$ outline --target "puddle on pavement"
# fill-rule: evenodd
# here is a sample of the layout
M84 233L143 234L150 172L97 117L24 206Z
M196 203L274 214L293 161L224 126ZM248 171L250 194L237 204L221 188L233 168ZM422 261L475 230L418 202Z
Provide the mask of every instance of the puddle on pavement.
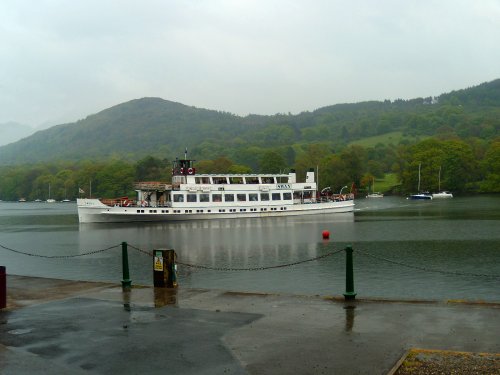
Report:
M346 314L345 329L346 332L351 332L354 326L355 310L356 306L352 305L345 305L344 308Z
M176 307L178 306L177 289L175 288L154 288L154 304L156 308L163 307L169 305Z

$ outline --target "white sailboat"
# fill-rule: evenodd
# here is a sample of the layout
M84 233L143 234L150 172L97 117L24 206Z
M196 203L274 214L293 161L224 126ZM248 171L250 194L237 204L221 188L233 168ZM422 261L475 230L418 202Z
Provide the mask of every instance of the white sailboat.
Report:
M440 165L439 169L438 178L438 193L433 193L432 196L434 198L453 198L453 194L451 192L445 191L441 191L440 183L441 167Z
M420 192L421 171L421 163L419 163L418 178L418 189L419 193L410 195L410 197L409 198L413 200L431 200L433 199L432 195L427 192Z
M370 193L365 197L370 198L383 198L383 193L379 192L375 192L374 186L374 182L375 180L373 177L372 182L372 193Z
M49 198L45 201L48 203L54 203L56 202L54 198L53 200L51 197L51 186L49 183Z
M67 188L65 188L65 199L64 199L60 202L68 203L66 202L71 202L70 199L67 198Z

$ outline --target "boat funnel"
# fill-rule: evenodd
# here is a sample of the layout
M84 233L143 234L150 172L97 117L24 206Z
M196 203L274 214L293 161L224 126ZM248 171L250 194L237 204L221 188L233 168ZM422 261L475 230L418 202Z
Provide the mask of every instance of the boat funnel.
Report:
M314 171L315 170L311 169L306 173L306 178L305 182L308 183L313 183L315 182L315 178Z

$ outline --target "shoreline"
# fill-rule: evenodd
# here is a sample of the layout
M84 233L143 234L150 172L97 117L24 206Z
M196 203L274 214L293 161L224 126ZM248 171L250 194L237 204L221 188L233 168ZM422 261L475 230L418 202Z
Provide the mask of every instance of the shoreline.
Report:
M114 288L122 285L118 282L92 281L63 279L57 278L7 274L7 285L9 277L18 279L33 280L46 280L52 284L54 289L50 290L46 296L47 290L32 290L31 293L35 301L43 300L60 299L73 296L80 292L84 293L88 289ZM352 302L377 303L396 303L419 304L442 305L464 305L477 306L500 307L500 301L471 300L461 299L415 299L372 297L361 297L357 296ZM276 296L310 298L318 298L341 303L346 302L344 296L340 295L307 294L299 293L271 292L257 292L253 291L249 292L236 290L208 288L207 291L219 291L228 294L246 296ZM20 298L16 296L16 291L19 292L24 289L16 281L14 293L11 290L11 296L15 300ZM154 285L132 284L132 289L138 289L149 288L154 289ZM185 288L184 289L202 290L205 288ZM58 295L56 289L61 292L59 298L55 297ZM9 296L9 289L7 286L7 293Z

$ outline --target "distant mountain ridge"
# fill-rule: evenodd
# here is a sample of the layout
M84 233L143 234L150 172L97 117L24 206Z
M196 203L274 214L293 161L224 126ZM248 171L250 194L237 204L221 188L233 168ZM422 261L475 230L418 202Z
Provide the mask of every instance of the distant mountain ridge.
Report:
M77 122L58 125L38 132L16 142L0 147L0 165L17 164L60 160L105 159L113 157L134 160L150 155L165 158L172 158L183 154L186 146L194 157L207 158L223 154L242 156L241 149L250 147L269 148L320 142L326 142L335 147L357 139L387 133L395 130L417 135L434 135L445 128L461 137L475 136L485 138L498 137L500 126L500 79L473 87L444 94L436 98L420 98L409 100L377 101L349 104L338 104L295 115L280 114L272 116L251 115L244 117L220 111L198 108L158 98L147 98L137 99L111 107Z
M20 163L53 160L57 159L78 160L86 158L106 158L118 155L126 156L131 154L141 156L158 153L155 148L182 141L178 137L188 131L195 133L198 127L209 121L225 122L225 118L233 118L233 116L214 111L196 108L158 98L145 98L134 100L111 107L77 122L58 125L42 131L8 146L0 148L0 163Z

